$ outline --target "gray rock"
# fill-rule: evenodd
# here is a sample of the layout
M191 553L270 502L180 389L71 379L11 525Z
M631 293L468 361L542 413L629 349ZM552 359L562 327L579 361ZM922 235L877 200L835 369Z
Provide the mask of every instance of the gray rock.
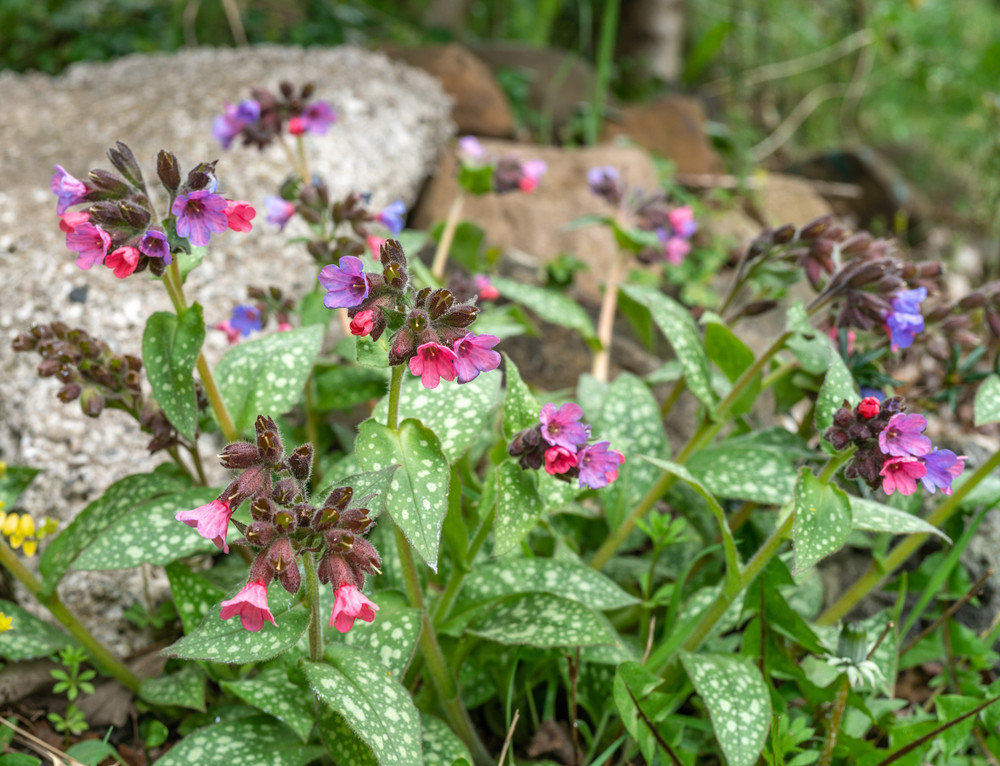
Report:
M410 207L452 131L449 99L431 76L357 48L309 49L263 46L239 49L198 49L173 55L129 56L107 64L79 64L59 77L0 73L0 271L6 291L0 310L0 457L10 465L28 465L43 469L17 509L67 522L110 484L128 474L150 470L164 458L145 453L147 439L124 413L110 410L94 421L85 417L76 404L62 405L55 398L58 383L35 377L36 355L12 353L9 341L33 323L59 320L105 339L116 351L138 353L146 316L153 311L171 309L163 286L142 274L120 281L104 266L85 272L77 268L58 227L49 182L56 162L80 178L93 167L111 168L104 153L118 139L130 145L149 179L155 180L155 155L160 148L175 152L184 170L217 157L220 191L230 198L250 200L259 210L250 234L228 233L214 238L206 262L188 279L187 296L202 303L209 327L227 318L232 306L246 299L246 285L277 286L296 297L311 289L318 269L300 245L285 246L287 238L303 233L294 222L281 234L264 221L263 197L275 191L289 170L281 147L220 149L211 134L211 123L223 104L249 97L252 85L275 89L281 80L316 83L315 97L330 101L340 118L326 135L307 138L311 169L325 177L335 198L350 191L371 192L376 207L401 197ZM121 610L142 596L141 576L134 572L70 575L59 591L102 641L126 654L146 640L125 628ZM221 332L210 331L205 351L212 361L227 348ZM154 600L164 589L164 577L153 572L150 587ZM215 455L218 446L203 438L202 454Z

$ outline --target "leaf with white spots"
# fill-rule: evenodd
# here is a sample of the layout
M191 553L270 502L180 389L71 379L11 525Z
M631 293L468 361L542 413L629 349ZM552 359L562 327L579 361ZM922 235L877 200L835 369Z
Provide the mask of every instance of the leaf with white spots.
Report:
M169 564L165 567L174 602L182 622L185 634L191 633L199 626L210 609L224 597L225 593L223 589L210 582L181 563L175 562Z
M366 650L370 654L375 656L388 668L395 677L402 678L414 653L421 628L420 609L408 607L393 608L383 605L372 623L356 621L353 628L344 636L344 643Z
M596 341L596 334L590 317L579 304L561 292L520 282L504 277L495 276L491 278L493 284L505 298L521 304L545 321L575 330L587 341Z
M851 505L845 492L834 485L822 483L808 468L802 467L794 494L794 510L795 516L793 530L794 573L798 573L813 566L821 560L839 550L845 543L852 529Z
M709 363L698 328L687 309L655 288L637 285L625 285L620 289L633 300L649 309L654 321L673 348L683 369L687 388L705 405L711 410L716 403L711 384Z
M198 665L186 665L176 672L160 678L146 678L141 681L139 695L143 700L157 706L177 706L201 711L205 711L205 674Z
M131 568L144 564L163 565L184 557L199 553L212 553L218 550L213 542L200 536L196 530L174 519L176 513L197 508L210 502L219 495L219 490L211 488L195 488L146 501L106 529L72 564L72 570L106 570Z
M201 305L195 303L178 316L168 312L155 312L148 318L142 338L143 364L155 398L170 422L181 434L190 440L194 440L197 427L198 411L193 375L194 367L206 335Z
M236 763L242 766L303 766L319 758L324 753L321 747L304 745L288 727L271 717L260 715L240 718L223 722L197 730L179 741L161 758L153 766L231 766Z
M685 464L686 468L709 492L718 497L752 501L764 504L783 504L791 498L797 477L796 471L787 456L773 450L751 446L723 444L719 446L700 450L691 456Z
M352 497L346 508L367 508L369 517L374 520L385 511L390 485L399 465L391 465L376 471L357 473L335 482L315 494L313 498L313 503L318 506L323 504L326 499L335 488L350 487L352 491Z
M356 337L356 362L364 367L387 369L389 368L388 359L388 354L387 337L385 335L377 342L373 341L368 337Z
M323 705L319 705L316 722L321 736L329 755L337 766L380 766L370 747L352 730L342 715Z
M458 385L440 385L432 390L424 388L417 377L412 377L405 381L401 391L399 406L399 419L413 418L417 420L436 434L441 443L441 448L450 463L456 462L474 442L488 424L498 400L501 378L498 372L482 373L469 383ZM374 420L386 422L388 407L387 396L379 403L373 414Z
M272 666L263 669L255 676L234 681L223 681L220 685L224 690L251 706L281 721L294 731L303 742L307 740L314 724L314 705L308 693L300 686L289 680L286 670L282 667Z
M619 644L618 636L589 608L578 602L545 593L529 593L509 597L499 602L477 618L468 628L469 633L503 644L512 645L526 645L542 648L584 646L602 644Z
M326 664L310 662L302 663L309 682L319 699L331 709L342 715L352 730L360 736L374 752L380 766L421 766L421 727L419 714L407 690L393 678L391 672L369 653L355 647L335 643L327 646L325 654Z
M566 561L539 558L529 559L502 558L476 567L466 578L453 611L457 613L488 601L516 594L536 592L559 596L583 603L593 610L600 611L617 609L638 603L638 599L621 589L614 581L590 567Z
M75 558L109 527L148 499L178 489L180 485L172 478L162 474L151 473L130 475L111 485L101 497L87 505L59 535L49 543L40 561L40 570L43 576L44 594L52 593L62 576L71 566Z
M917 516L875 501L849 495L853 528L863 530L896 534L912 534L923 533L936 535L950 544L952 540L939 529Z
M43 621L10 601L0 600L0 611L11 619L11 629L0 633L0 657L8 661L16 661L49 656L70 645L75 645L76 641L52 625Z
M520 431L533 426L539 422L540 404L521 377L517 365L504 353L506 380L506 391L504 403L504 433L508 440Z
M433 716L421 713L422 731L423 759L424 766L458 766L463 759L471 765L473 761L467 749L460 739L445 722Z
M400 466L389 485L386 507L393 520L427 564L436 571L442 525L447 509L450 470L448 460L441 451L436 435L413 419L404 420L396 432L370 418L362 423L356 443L356 453L361 466L367 471L378 471L395 464Z
M786 315L786 327L793 335L787 340L786 345L796 357L804 370L813 374L818 374L827 370L830 362L830 358L835 352L828 338L813 327L803 304L799 302L789 308Z
M1000 421L1000 375L993 374L982 380L976 394L974 402L974 419L976 427Z
M714 654L693 654L682 651L680 659L695 689L707 708L714 732L729 766L754 766L762 750L771 720L771 702L767 687L758 669L745 659L730 655Z
M832 343L829 339L824 339L829 348L829 365L817 398L815 410L815 423L817 432L821 434L832 425L834 414L843 405L845 400L852 406L856 405L860 399L853 376L837 350L833 348Z
M515 461L507 459L496 468L497 502L494 524L494 555L501 555L515 548L536 524L544 506L536 488L533 472L522 469Z
M298 605L297 601L277 584L272 584L268 593L269 607L276 624L265 621L260 631L254 632L243 629L239 615L223 621L220 616L221 602L214 604L196 630L163 650L162 655L186 659L201 660L233 664L247 663L270 659L288 650L297 643L308 627L309 611Z
M318 325L311 325L284 332L278 332L232 346L222 357L215 369L214 375L224 402L237 429L243 431L253 424L258 414L281 415L294 407L311 372L313 363L321 347L324 327Z

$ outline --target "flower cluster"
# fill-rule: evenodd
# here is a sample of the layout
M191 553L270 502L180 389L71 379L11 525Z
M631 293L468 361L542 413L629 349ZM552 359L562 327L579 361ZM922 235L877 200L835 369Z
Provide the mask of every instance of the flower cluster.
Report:
M191 170L182 183L175 155L161 150L157 158L157 174L169 196L170 216L158 221L140 168L132 152L125 144L119 142L107 152L118 173L97 169L89 171L85 181L79 180L58 165L49 185L56 196L60 227L66 234L66 248L77 253L77 265L87 271L100 262L111 269L116 277L123 278L148 268L156 275L161 275L178 249L207 245L212 235L231 229L240 232L250 231L256 210L247 202L230 200L216 193L215 163L202 163ZM84 208L75 211L68 208L84 204Z
M474 334L467 329L477 317L479 311L473 303L456 302L450 290L425 288L416 292L409 281L406 256L397 240L387 240L380 248L381 273L366 273L361 259L351 256L341 257L339 265L327 265L319 273L319 282L327 291L323 303L328 309L348 308L351 334L377 341L388 331L388 359L391 366L406 364L426 388L435 388L441 379L465 383L474 379L482 372L496 369L501 361L499 353L491 349L500 341L496 336Z
M295 303L291 298L284 297L282 290L274 285L266 291L252 286L246 291L253 303L239 304L233 308L229 318L214 325L214 329L224 332L230 344L238 343L240 339L262 330L268 323L272 314L277 321L277 331L282 332L291 329L290 319Z
M260 415L255 422L256 442L231 442L220 455L221 465L240 472L214 501L195 509L176 513L175 518L193 528L227 554L230 548L226 537L231 523L244 536L234 543L257 550L246 585L232 598L222 603L221 619L239 616L244 629L258 632L265 621L276 623L267 603L267 588L275 577L289 593L296 594L302 584L297 557L314 554L318 560L317 574L321 583L330 584L335 593L335 603L329 624L346 633L356 618L371 622L378 607L360 593L365 575L380 572L381 560L373 545L361 535L373 524L366 508L356 506L351 487L336 487L318 509L307 501L306 485L312 470L313 448L308 443L286 454L275 421ZM251 524L246 525L231 517L242 502L250 501Z
M522 160L514 156L495 157L489 153L475 137L465 136L459 140L460 185L465 191L476 195L491 192L501 194L517 191L529 193L536 189L541 178L547 170L547 164L540 159Z
M587 174L588 184L592 192L614 206L622 208L623 215L641 231L654 234L656 244L644 243L637 247L637 258L646 263L664 260L674 265L679 265L691 250L690 240L698 228L691 206L669 206L662 192L649 193L638 190L627 189L617 169L611 166L592 167Z
M610 442L600 441L589 445L591 427L580 422L583 414L579 405L570 402L558 407L551 403L545 404L540 411L538 424L517 433L508 446L508 454L518 459L521 468L537 470L543 466L546 472L564 481L579 479L579 487L597 489L617 480L619 466L624 463L625 457L620 451L610 449Z
M0 610L0 634L8 630L12 629L12 618L6 615Z
M26 513L7 513L2 510L2 502L0 502L0 531L8 540L11 547L16 550L21 548L26 556L30 557L35 554L39 541L56 531L58 522L53 519L46 517L38 525L32 516Z
M846 477L863 479L873 490L880 485L888 495L897 491L904 495L914 494L918 479L927 491L933 494L939 489L947 495L952 493L952 481L963 472L966 458L946 449L933 449L931 439L922 433L928 423L920 414L905 414L902 397L894 397L883 402L874 397L864 397L854 409L846 402L834 415L833 424L823 435L838 451L853 445L858 449L845 470Z
M337 116L330 104L321 100L311 100L314 90L313 83L304 84L296 95L294 86L288 82L281 82L278 96L263 88L252 88L251 97L235 105L225 102L223 114L214 117L212 132L223 148L227 150L237 137L242 137L243 145L255 145L261 150L279 137L286 128L290 135L299 136L306 133L322 135L336 122Z

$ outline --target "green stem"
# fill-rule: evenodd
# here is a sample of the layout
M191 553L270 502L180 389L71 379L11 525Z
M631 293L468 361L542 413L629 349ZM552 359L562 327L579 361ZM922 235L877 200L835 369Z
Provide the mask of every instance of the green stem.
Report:
M46 593L42 584L24 565L5 541L0 540L0 562L68 631L86 650L103 671L117 680L134 693L138 693L140 680L121 660L116 657L88 631L60 600L56 592Z
M391 380L390 379L387 421L387 426L395 432L398 428L398 423L399 405L404 368L403 365L397 365L392 367Z
M831 766L833 754L846 705L850 688L850 684L846 675L842 674L831 714L830 724L817 766Z
M660 413L661 419L665 419L686 388L686 378L680 377L676 382L668 395L660 407Z
M493 506L480 524L465 556L466 567L458 566L454 567L444 591L435 605L433 618L435 625L440 625L448 616L468 572L468 568L487 538L489 533L492 528L495 514L495 506Z
M302 556L306 578L306 594L310 608L309 635L310 659L315 662L322 662L324 654L324 649L322 617L320 610L320 603L319 582L313 554L307 551L304 556Z
M439 283L443 280L445 268L450 250L459 221L464 201L464 194L460 188L449 210L441 236L432 262L431 273Z
M832 625L844 616L861 600L884 581L916 551L927 538L929 533L921 533L908 536L896 546L880 564L872 562L867 572L816 620L819 625ZM1000 466L1000 452L998 452L974 471L965 482L943 501L926 520L931 526L940 527L958 509L962 501L978 484Z

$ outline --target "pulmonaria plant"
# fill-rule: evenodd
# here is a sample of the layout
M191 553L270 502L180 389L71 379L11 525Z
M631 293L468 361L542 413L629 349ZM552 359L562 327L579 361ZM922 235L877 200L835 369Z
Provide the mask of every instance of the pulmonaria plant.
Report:
M266 621L276 623L267 603L267 588L275 578L293 596L303 584L298 562L302 556L316 557L318 582L330 585L335 594L335 604L329 622L341 632L349 631L355 618L371 622L378 607L360 593L365 576L380 572L381 560L375 548L362 534L372 526L367 509L354 503L351 487L335 488L318 508L307 501L306 486L312 471L313 445L303 445L286 454L275 421L259 415L255 423L256 442L231 442L220 455L222 466L240 472L214 501L197 508L176 513L175 518L193 528L225 553L229 553L228 532L231 525L243 536L233 543L256 551L246 584L232 599L222 602L221 619L238 616L244 629L258 632ZM231 518L242 502L250 502L250 525Z
M214 325L214 329L224 332L230 344L236 344L242 339L265 329L272 317L276 322L276 329L280 332L292 329L291 316L295 306L294 300L285 296L280 288L272 286L266 291L250 285L247 289L248 297L253 303L239 304L232 309L229 318Z
M488 152L474 136L465 136L460 139L458 157L460 165L459 176L459 183L463 191L475 195L492 192L503 194L518 191L529 193L536 189L541 178L547 170L547 164L540 159L522 160L516 156L508 155L498 157Z
M854 409L846 402L834 415L833 424L823 435L838 451L854 446L856 450L845 470L845 477L862 479L873 489L880 487L889 495L897 491L904 495L912 495L916 490L918 481L933 495L939 488L944 495L952 494L952 481L963 472L966 458L946 449L934 449L930 438L922 433L928 423L922 415L904 413L905 407L902 397L893 397L883 402L874 397L864 397Z
M515 435L508 446L508 454L519 459L519 465L524 469L538 470L543 467L546 472L563 481L578 479L580 488L599 489L617 480L619 467L625 462L624 454L611 448L608 441L590 442L590 426L580 422L583 414L579 405L570 402L558 407L551 403L544 404L539 414L539 422Z
M212 133L223 149L228 149L234 140L241 138L244 145L254 145L262 149L281 137L284 131L297 137L306 133L324 135L338 118L330 104L321 100L311 100L315 89L313 83L305 83L296 94L294 85L283 81L279 86L279 93L275 94L264 88L252 88L250 99L243 100L237 105L226 103L222 114L214 117Z

